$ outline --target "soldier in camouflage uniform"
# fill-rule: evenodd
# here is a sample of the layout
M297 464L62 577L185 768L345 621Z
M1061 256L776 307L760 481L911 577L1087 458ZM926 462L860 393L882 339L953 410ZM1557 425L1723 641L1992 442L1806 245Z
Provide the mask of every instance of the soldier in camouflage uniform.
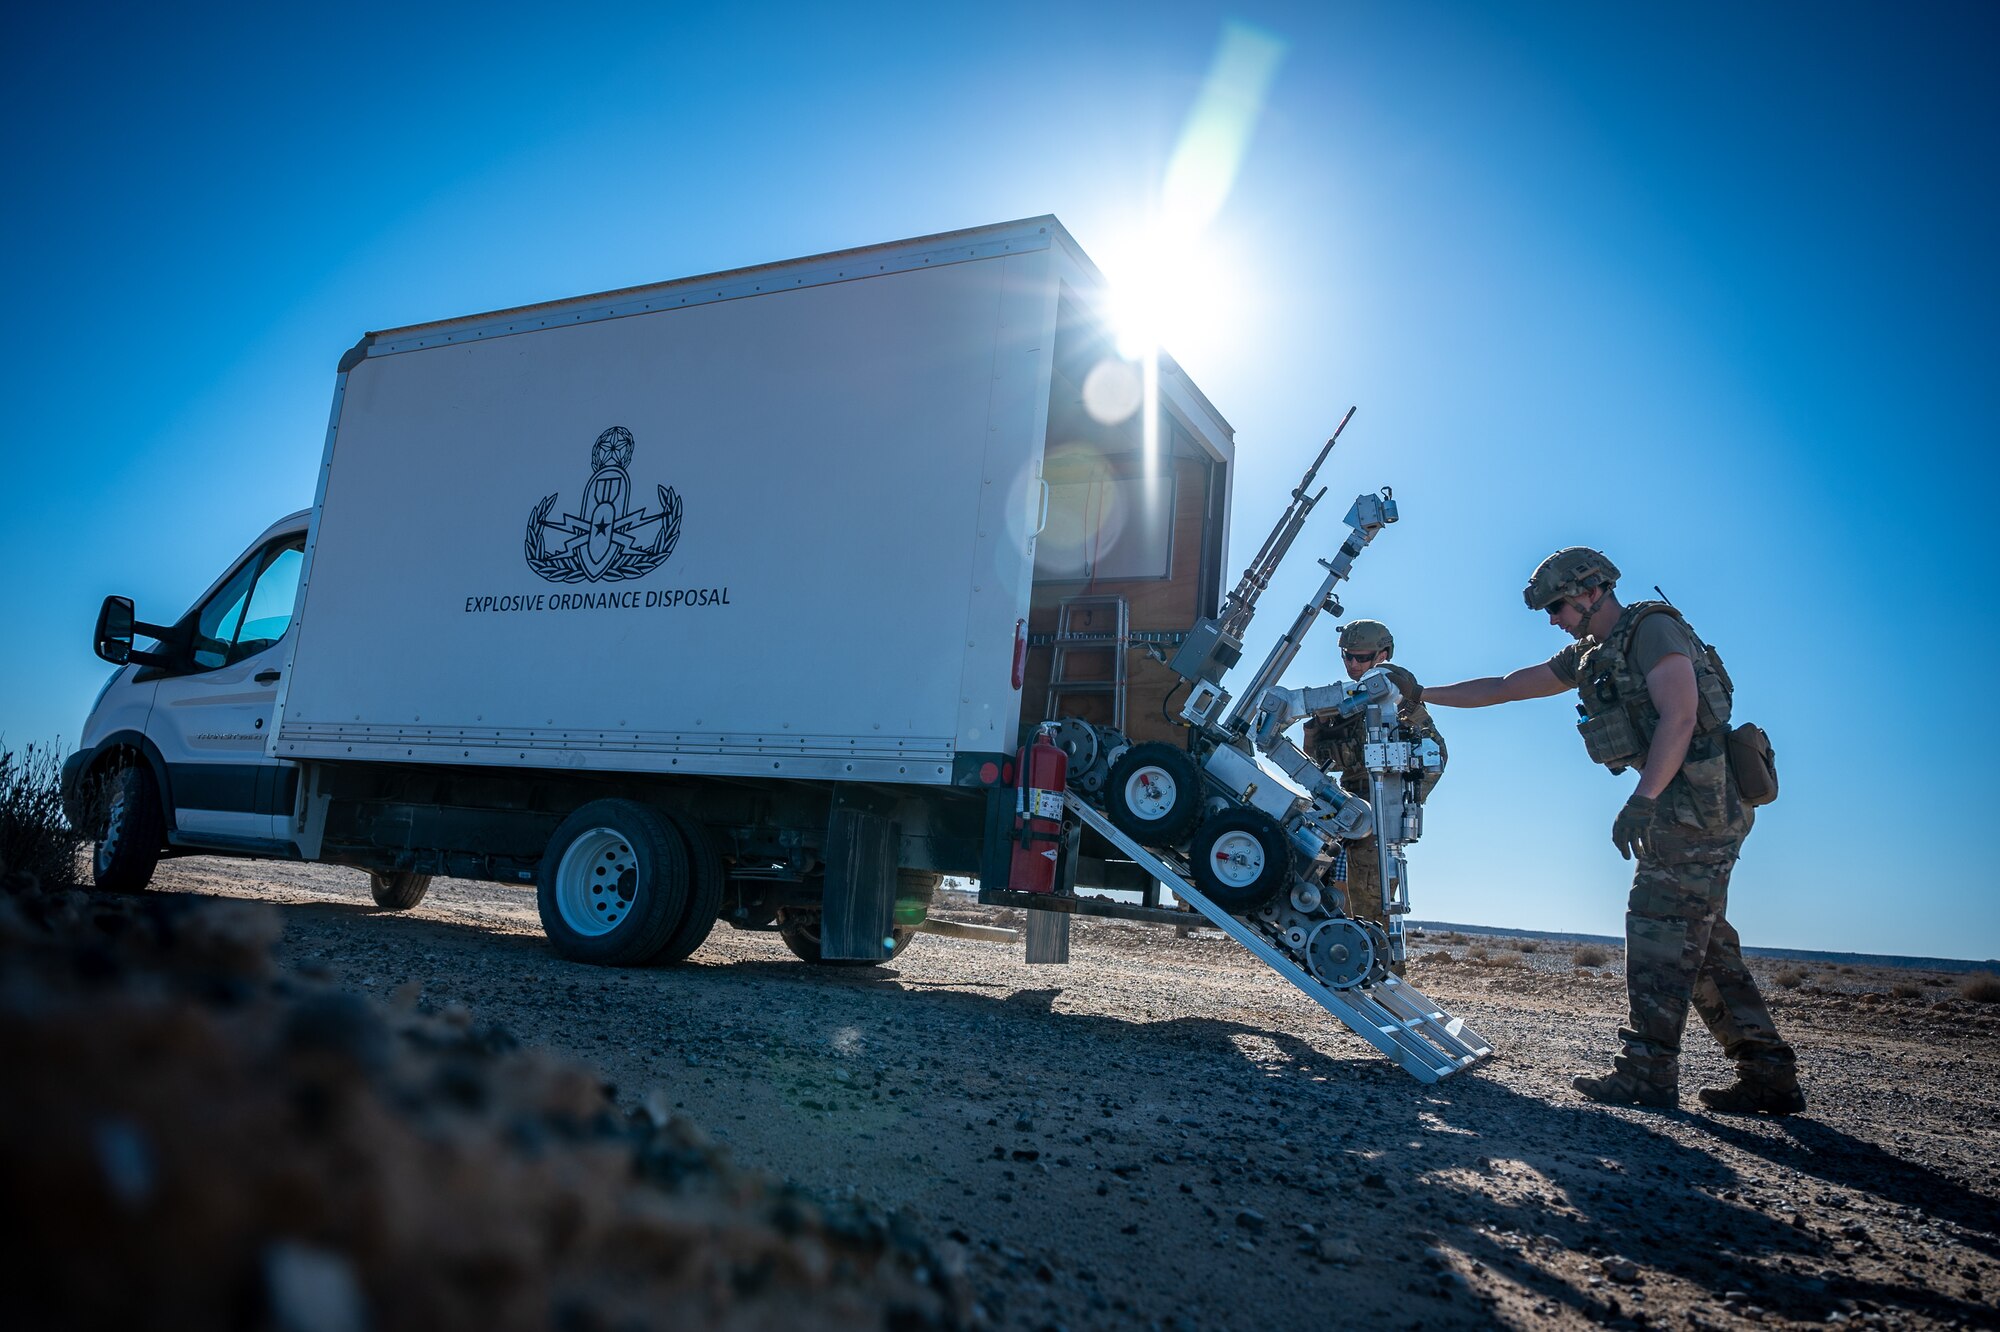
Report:
M1614 822L1612 839L1626 858L1638 857L1626 918L1629 1021L1610 1073L1575 1078L1573 1085L1591 1100L1668 1107L1677 1104L1678 1058L1690 1001L1737 1067L1735 1083L1698 1093L1705 1106L1730 1112L1788 1114L1805 1108L1792 1049L1780 1036L1741 955L1738 935L1725 916L1730 875L1754 816L1738 795L1726 748L1732 688L1719 656L1696 637L1678 611L1663 601L1622 605L1613 593L1620 571L1598 551L1572 546L1545 559L1524 590L1524 600L1577 640L1551 659L1509 674L1430 688L1426 702L1468 708L1579 691L1580 730L1591 758L1618 773L1637 766L1639 785Z
M1339 641L1345 671L1351 681L1377 666L1385 666L1401 697L1397 717L1415 740L1434 739L1443 753L1444 743L1422 701L1423 689L1408 670L1390 661L1395 646L1389 629L1377 620L1354 620L1340 630ZM1367 799L1370 781L1363 754L1366 737L1366 717L1313 716L1305 728L1305 750L1321 768L1338 771L1343 789ZM1346 844L1346 880L1343 886L1351 915L1385 924L1380 869L1373 836ZM1443 768L1422 778L1417 800L1426 799ZM1393 965L1398 976L1404 972L1402 963Z

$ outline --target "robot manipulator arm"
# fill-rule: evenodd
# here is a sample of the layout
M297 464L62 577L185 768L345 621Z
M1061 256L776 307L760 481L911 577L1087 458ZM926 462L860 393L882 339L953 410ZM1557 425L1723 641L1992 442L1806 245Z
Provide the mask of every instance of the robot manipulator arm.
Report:
M1328 838L1336 840L1352 840L1370 835L1375 825L1369 801L1343 790L1335 780L1296 745L1281 736L1263 750L1285 776L1307 789L1310 799L1301 817Z
M1273 753L1285 730L1300 720L1355 716L1361 713L1373 698L1389 687L1385 681L1372 683L1365 677L1361 685L1329 685L1297 689L1275 686L1267 687L1252 718L1251 739L1261 753Z

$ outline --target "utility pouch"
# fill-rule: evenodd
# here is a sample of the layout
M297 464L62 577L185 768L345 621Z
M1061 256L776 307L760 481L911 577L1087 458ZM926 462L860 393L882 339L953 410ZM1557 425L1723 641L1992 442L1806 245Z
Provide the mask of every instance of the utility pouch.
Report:
M1727 747L1729 766L1736 780L1739 796L1743 804L1754 807L1770 804L1777 798L1779 786L1774 753L1767 735L1756 723L1745 722L1734 727L1728 734Z
M1642 756L1643 751L1637 731L1625 708L1614 705L1600 713L1580 719L1577 726L1591 761L1609 766L1615 772L1621 772Z

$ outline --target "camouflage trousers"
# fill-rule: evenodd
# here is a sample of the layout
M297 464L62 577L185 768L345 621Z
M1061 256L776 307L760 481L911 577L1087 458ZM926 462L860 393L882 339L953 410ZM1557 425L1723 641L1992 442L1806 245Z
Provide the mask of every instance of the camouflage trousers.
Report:
M1743 841L1741 837L1696 840L1663 853L1646 852L1638 859L1626 919L1629 1025L1618 1033L1626 1046L1620 1064L1641 1075L1669 1082L1677 1063L1690 1003L1739 1069L1753 1075L1788 1074L1795 1064L1794 1052L1777 1031L1756 984L1743 962L1739 936L1725 916L1729 879Z
M1347 863L1347 880L1340 885L1348 898L1348 914L1358 919L1370 920L1387 928L1387 920L1382 901L1382 885L1375 839L1371 837L1362 840L1346 843ZM1406 968L1400 963L1391 967L1396 975L1403 976Z

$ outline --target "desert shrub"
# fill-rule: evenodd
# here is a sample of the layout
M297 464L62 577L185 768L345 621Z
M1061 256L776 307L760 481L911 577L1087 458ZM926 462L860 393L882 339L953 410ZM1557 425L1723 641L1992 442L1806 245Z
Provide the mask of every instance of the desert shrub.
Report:
M1960 986L1960 994L1966 999L1984 1003L2000 1003L2000 974L1981 972L1969 976Z
M1490 954L1490 949L1484 944L1473 944L1467 951L1468 958L1475 960L1484 961Z
M1518 951L1524 954L1532 954L1538 952L1541 945L1539 941L1533 940L1522 940L1518 945Z
M1896 998L1905 999L1916 999L1923 997L1923 990L1921 986L1913 982L1907 981L1899 981L1893 985L1891 992Z
M1608 950L1597 944L1585 944L1576 948L1572 955L1572 964L1577 967L1603 967L1611 959Z
M1775 974L1774 979L1779 986L1789 989L1799 988L1807 979L1807 973L1799 967L1793 966L1784 968Z
M49 889L67 886L76 881L76 859L84 837L70 826L62 810L60 792L62 757L56 748L28 744L18 755L0 745L0 884L12 888Z
M1504 950L1492 955L1487 961L1487 965L1494 967L1526 967L1528 963L1522 952L1515 950Z

